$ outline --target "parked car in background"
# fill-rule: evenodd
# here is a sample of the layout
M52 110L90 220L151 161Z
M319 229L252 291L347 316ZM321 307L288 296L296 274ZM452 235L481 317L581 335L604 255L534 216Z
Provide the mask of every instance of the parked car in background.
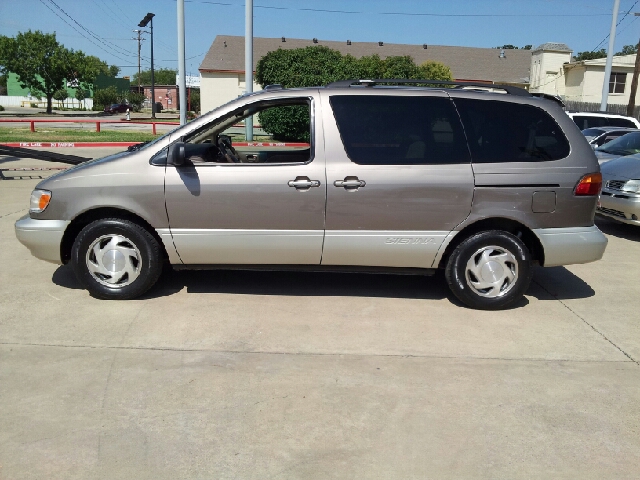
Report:
M597 214L609 217L624 223L640 226L640 155L633 155L615 159L603 165L601 170L603 177L603 189L596 210Z
M567 114L578 126L582 130L590 128L607 126L636 128L640 130L640 123L636 118L602 112L567 112Z
M108 106L105 106L104 111L106 113L112 114L117 113L125 113L131 108L130 105L129 105L125 103L121 103L123 104L112 104Z
M607 143L621 136L631 132L638 131L636 128L618 127L600 127L598 128L590 128L582 130L584 136L594 149Z
M631 132L621 136L595 149L596 156L600 164L604 163L619 157L633 155L640 152L640 131L635 132Z

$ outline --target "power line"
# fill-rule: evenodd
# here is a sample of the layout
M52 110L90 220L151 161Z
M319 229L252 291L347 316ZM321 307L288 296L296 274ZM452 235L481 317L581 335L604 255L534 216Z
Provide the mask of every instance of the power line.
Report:
M480 14L447 14L433 13L411 12L380 12L362 11L340 10L313 8L305 8L283 7L260 5L253 5L257 9L280 10L288 10L324 13L388 15L403 16L418 16L441 17L506 17L510 18L515 17L590 17L605 16L609 15L608 13L594 14L547 14L539 13L517 14L498 14L494 13ZM244 7L244 3L239 3L223 2L204 0L184 0L188 3L195 3L208 4L222 6L235 6Z
M636 0L634 3L624 15L621 20L616 23L616 27L629 15L631 11L636 5L640 0ZM591 52L593 52L605 42L610 36L608 33L605 37Z
M51 11L59 18L65 23L78 33L84 38L97 47L121 60L127 61L128 60L115 52L106 50L101 44L96 43L89 37L85 35L71 24L68 22L61 16L43 0L39 0L43 5Z
M83 30L93 37L95 40L112 45L111 50L112 48L113 51L114 47L120 50L119 54L124 55L135 57L135 54L97 35L82 25L78 22L72 17L53 0L48 0L50 3L66 16Z

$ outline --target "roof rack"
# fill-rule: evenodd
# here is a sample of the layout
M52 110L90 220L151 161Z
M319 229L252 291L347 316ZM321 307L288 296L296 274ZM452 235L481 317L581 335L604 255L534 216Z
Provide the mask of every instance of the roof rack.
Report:
M439 86L446 85L454 88L477 87L503 90L508 94L520 96L530 96L529 92L522 88L513 86L497 84L492 84L477 82L459 82L439 80L407 79L363 79L357 80L345 80L329 83L325 88L342 88L354 86L359 86L372 87L378 84L396 84L400 85L407 84L434 85Z
M263 90L276 90L283 89L282 85L280 84L268 84L270 85L265 86Z

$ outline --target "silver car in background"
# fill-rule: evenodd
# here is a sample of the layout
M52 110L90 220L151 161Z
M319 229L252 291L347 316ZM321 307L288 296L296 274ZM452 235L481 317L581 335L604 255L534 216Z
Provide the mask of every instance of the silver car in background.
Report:
M535 265L552 266L591 262L601 258L608 240L594 224L594 213L602 179L595 155L578 128L556 102L534 97L518 87L491 85L505 93L468 90L474 85L431 81L385 79L336 82L325 87L286 89L275 86L233 101L136 150L85 163L40 182L32 194L30 213L15 224L17 238L37 257L55 263L71 265L80 282L98 299L129 299L142 295L157 282L165 262L177 269L280 269L378 272L428 275L442 269L452 292L466 306L483 309L507 308L520 300L529 286ZM273 135L246 139L238 123L247 120ZM414 86L423 82L432 88Z
M614 159L602 166L603 188L598 204L596 214L609 217L624 223L640 226L640 155L633 155Z

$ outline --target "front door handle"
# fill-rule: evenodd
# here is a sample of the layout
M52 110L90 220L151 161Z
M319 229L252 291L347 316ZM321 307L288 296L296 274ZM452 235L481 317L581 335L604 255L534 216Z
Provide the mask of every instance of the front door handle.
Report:
M334 181L334 186L338 187L342 187L348 190L357 190L358 188L366 186L366 182L364 180L360 180L356 177L345 177L344 180L338 180Z
M306 191L313 187L320 187L320 181L316 180L311 180L307 177L298 176L295 180L288 181L288 186L296 188L298 190Z

